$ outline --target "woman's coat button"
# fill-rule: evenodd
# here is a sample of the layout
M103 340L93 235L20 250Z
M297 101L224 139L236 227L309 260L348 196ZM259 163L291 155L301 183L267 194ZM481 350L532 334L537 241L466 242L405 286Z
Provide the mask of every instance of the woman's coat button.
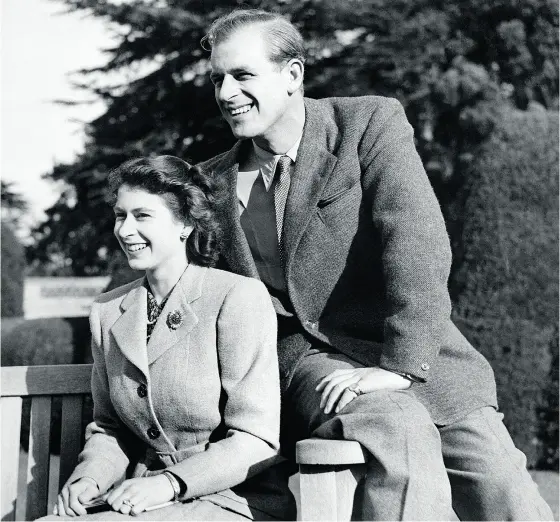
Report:
M147 388L145 384L141 384L137 389L137 393L140 398L145 398L147 395Z
M152 426L147 430L147 434L150 439L156 439L160 436L160 432L157 428Z

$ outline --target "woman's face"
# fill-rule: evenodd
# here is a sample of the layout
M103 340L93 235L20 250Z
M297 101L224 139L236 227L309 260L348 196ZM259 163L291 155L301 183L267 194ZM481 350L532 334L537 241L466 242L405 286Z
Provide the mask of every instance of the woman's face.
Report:
M153 271L170 266L175 262L186 263L186 252L185 243L180 237L182 232L188 233L191 229L175 217L163 197L126 184L119 187L116 203L114 207L115 218L114 233L127 257L131 268L139 270Z

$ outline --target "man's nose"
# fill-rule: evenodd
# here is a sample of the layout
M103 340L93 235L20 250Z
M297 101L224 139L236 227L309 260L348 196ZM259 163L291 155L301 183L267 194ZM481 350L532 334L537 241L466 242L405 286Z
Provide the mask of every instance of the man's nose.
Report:
M227 101L234 97L238 92L238 85L236 80L230 75L225 75L222 81L219 91L219 97L220 101Z

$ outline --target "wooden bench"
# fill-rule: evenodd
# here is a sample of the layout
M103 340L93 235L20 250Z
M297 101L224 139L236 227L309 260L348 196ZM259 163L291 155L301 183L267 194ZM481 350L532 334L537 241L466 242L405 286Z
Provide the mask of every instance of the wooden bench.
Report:
M74 467L83 443L82 419L84 400L90 393L91 365L60 365L56 366L1 367L1 519L6 520L32 520L50 512L60 486L66 481ZM296 456L300 471L299 478L298 520L350 520L356 486L365 469L365 455L358 442L309 439L297 443ZM58 474L53 474L51 466L57 459L50 452L52 400L59 396L62 402L60 467ZM20 458L24 453L20 451L20 442L22 403L25 398L30 398L29 445L27 462L26 484L18 486Z

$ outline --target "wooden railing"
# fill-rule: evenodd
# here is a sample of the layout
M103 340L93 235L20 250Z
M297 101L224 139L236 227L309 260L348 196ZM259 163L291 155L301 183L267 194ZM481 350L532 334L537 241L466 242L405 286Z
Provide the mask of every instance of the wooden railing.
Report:
M82 420L84 399L90 392L91 365L60 365L54 366L1 367L1 520L33 520L48 513L52 507L60 486L66 481L75 466L82 446L83 434ZM308 439L298 443L296 448L297 458L300 468L299 487L298 520L350 520L356 487L365 468L365 454L357 442ZM27 397L31 401L29 427L29 446L27 464L26 483L18 488L19 466L21 453L20 446L22 403ZM50 446L53 411L53 399L58 397L62 400L60 454L60 467L58 475L54 475L50 469L53 459Z

